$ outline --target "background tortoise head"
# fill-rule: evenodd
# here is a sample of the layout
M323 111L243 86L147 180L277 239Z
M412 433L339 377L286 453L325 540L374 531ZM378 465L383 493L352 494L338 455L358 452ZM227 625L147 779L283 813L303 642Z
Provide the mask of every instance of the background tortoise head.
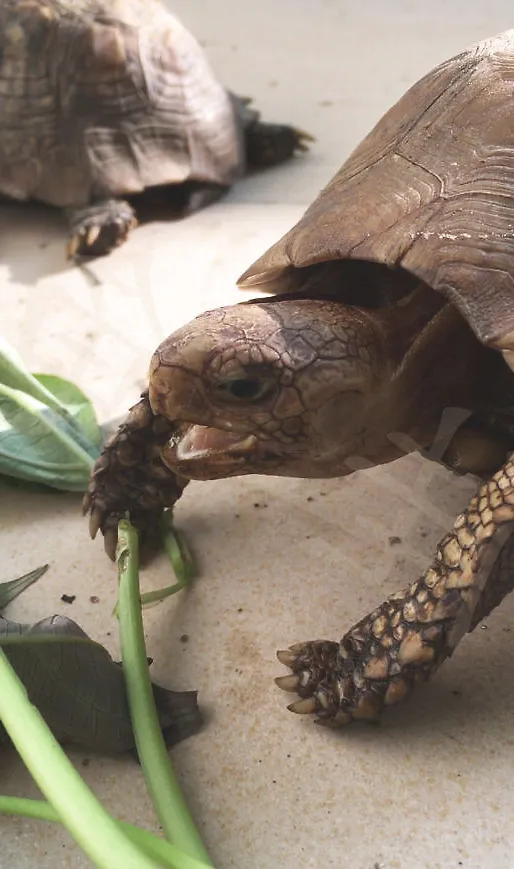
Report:
M402 426L411 409L410 395L404 380L397 375L423 323L442 306L441 299L414 279L399 284L403 291L401 298L379 307L356 307L327 296L323 298L298 295L257 300L204 313L164 341L154 354L150 368L150 400L154 411L177 423L177 433L163 453L164 462L181 475L200 480L252 473L305 477L342 476L356 469L359 455L378 463L401 455L387 435ZM334 280L335 272L324 275Z

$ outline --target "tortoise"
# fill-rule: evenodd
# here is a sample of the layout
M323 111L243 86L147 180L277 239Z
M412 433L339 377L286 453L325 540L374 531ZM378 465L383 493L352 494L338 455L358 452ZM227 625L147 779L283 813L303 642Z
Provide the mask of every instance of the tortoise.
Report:
M165 505L173 505L189 480L205 480L253 473L312 478L344 477L357 468L389 462L415 450L441 461L457 474L474 474L479 489L440 542L426 571L359 621L339 641L321 640L297 643L277 655L293 671L277 679L280 687L299 696L288 708L300 714L315 713L320 724L335 728L359 719L377 721L386 707L407 699L416 683L428 680L459 643L513 587L514 434L514 34L514 29L467 49L423 77L384 116L289 232L242 275L239 286L273 294L205 313L162 342L151 359L148 388L99 458L84 501L93 537L100 527L112 557L118 516L126 509L143 533L151 531Z
M249 101L226 90L217 80L198 42L158 0L0 0L0 196L21 201L35 200L64 209L71 231L67 255L104 255L125 240L136 221L135 207L166 203L177 216L188 214L215 201L246 171L280 163L303 149L312 137L287 125L263 123Z

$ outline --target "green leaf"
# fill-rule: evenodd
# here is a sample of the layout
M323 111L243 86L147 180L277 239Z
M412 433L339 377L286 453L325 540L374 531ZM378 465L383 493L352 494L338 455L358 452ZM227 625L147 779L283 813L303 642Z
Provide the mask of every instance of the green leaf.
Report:
M0 335L0 473L26 482L72 491L84 491L87 487L92 462L98 457L103 433L98 424L93 406L81 389L71 382L58 376L45 374L33 375L27 370L17 352Z
M0 647L0 717L14 745L35 781L73 837L98 869L156 869L160 864L151 858L123 832L115 819L104 808L65 755L36 708L28 700L24 687L6 658L4 651Z
M99 450L93 443L88 442L88 449L78 442L76 426L32 396L19 390L0 384L0 473L69 491L83 491L87 488L91 468Z
M24 685L30 700L37 707L58 741L76 744L107 754L119 754L134 749L135 745L122 670L102 645L94 641L72 620L63 616L55 615L31 625L25 625L0 617L0 643L11 665ZM170 746L198 731L202 721L198 708L196 691L174 692L152 683L152 688L165 741ZM5 741L7 735L0 730L0 742Z
M35 379L50 393L58 399L61 405L65 408L77 425L80 430L97 448L101 446L102 432L98 424L95 412L91 402L78 386L70 381L54 375L42 374L34 374Z
M29 572L18 578L0 583L0 612L13 600L17 597L27 588L38 580L48 569L49 565L45 564Z
M13 389L20 390L37 399L57 412L66 412L65 408L55 396L44 387L26 368L20 356L8 343L4 338L0 335L0 383Z
M40 494L53 494L58 497L60 491L49 486L42 483L38 483L31 481L19 479L5 474L0 474L0 484L15 489L20 489L25 492Z

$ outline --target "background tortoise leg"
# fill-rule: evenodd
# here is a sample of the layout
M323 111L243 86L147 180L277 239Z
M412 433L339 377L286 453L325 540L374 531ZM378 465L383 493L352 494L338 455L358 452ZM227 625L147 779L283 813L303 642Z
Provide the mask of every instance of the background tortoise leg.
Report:
M298 644L278 654L279 659L293 670L293 675L278 678L277 684L285 690L296 692L302 699L288 707L297 713L316 713L320 722L336 728L355 719L377 720L385 707L402 701L410 694L416 683L428 680L444 660L450 656L465 633L473 628L514 587L514 576L509 569L514 560L514 539L512 535L514 515L514 461L511 457L490 480L482 485L464 512L456 518L452 531L439 543L433 563L420 578L402 591L393 595L349 631L339 643L321 641Z
M83 499L83 513L90 513L90 534L93 539L100 528L104 536L104 543L107 554L114 560L117 540L117 525L120 518L128 511L132 522L141 533L143 545L148 549L158 539L159 524L164 508L173 506L180 496L188 481L177 476L161 461L161 449L173 433L173 426L166 418L153 414L147 392L143 392L139 402L131 408L127 417L110 440L106 443L93 469L88 490Z
M70 238L67 249L68 259L77 256L90 256L94 257L104 255L123 243L127 238L130 232L137 224L134 210L127 201L115 199L105 199L84 207L65 210L70 226Z
M258 169L279 164L289 159L298 151L308 151L307 143L314 141L314 137L303 131L288 125L261 122L259 112L251 107L251 99L237 96L231 93L232 102L243 129L247 165L249 169Z

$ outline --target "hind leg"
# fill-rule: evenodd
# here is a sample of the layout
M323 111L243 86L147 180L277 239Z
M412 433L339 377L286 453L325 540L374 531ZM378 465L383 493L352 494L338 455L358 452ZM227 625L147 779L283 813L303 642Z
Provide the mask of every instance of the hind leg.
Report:
M231 94L234 107L243 128L247 163L248 168L263 168L279 164L291 158L298 151L308 151L308 142L314 141L312 135L288 125L261 122L259 113L250 106L251 100Z
M245 131L245 139L247 163L249 168L263 168L279 164L288 160L298 151L307 151L308 147L306 143L314 140L309 134L287 125L274 124L257 121Z
M115 199L105 199L84 207L67 209L66 213L70 228L70 238L67 249L67 254L69 259L79 256L89 256L93 257L105 255L124 242L127 238L130 232L137 224L134 210L127 201Z

